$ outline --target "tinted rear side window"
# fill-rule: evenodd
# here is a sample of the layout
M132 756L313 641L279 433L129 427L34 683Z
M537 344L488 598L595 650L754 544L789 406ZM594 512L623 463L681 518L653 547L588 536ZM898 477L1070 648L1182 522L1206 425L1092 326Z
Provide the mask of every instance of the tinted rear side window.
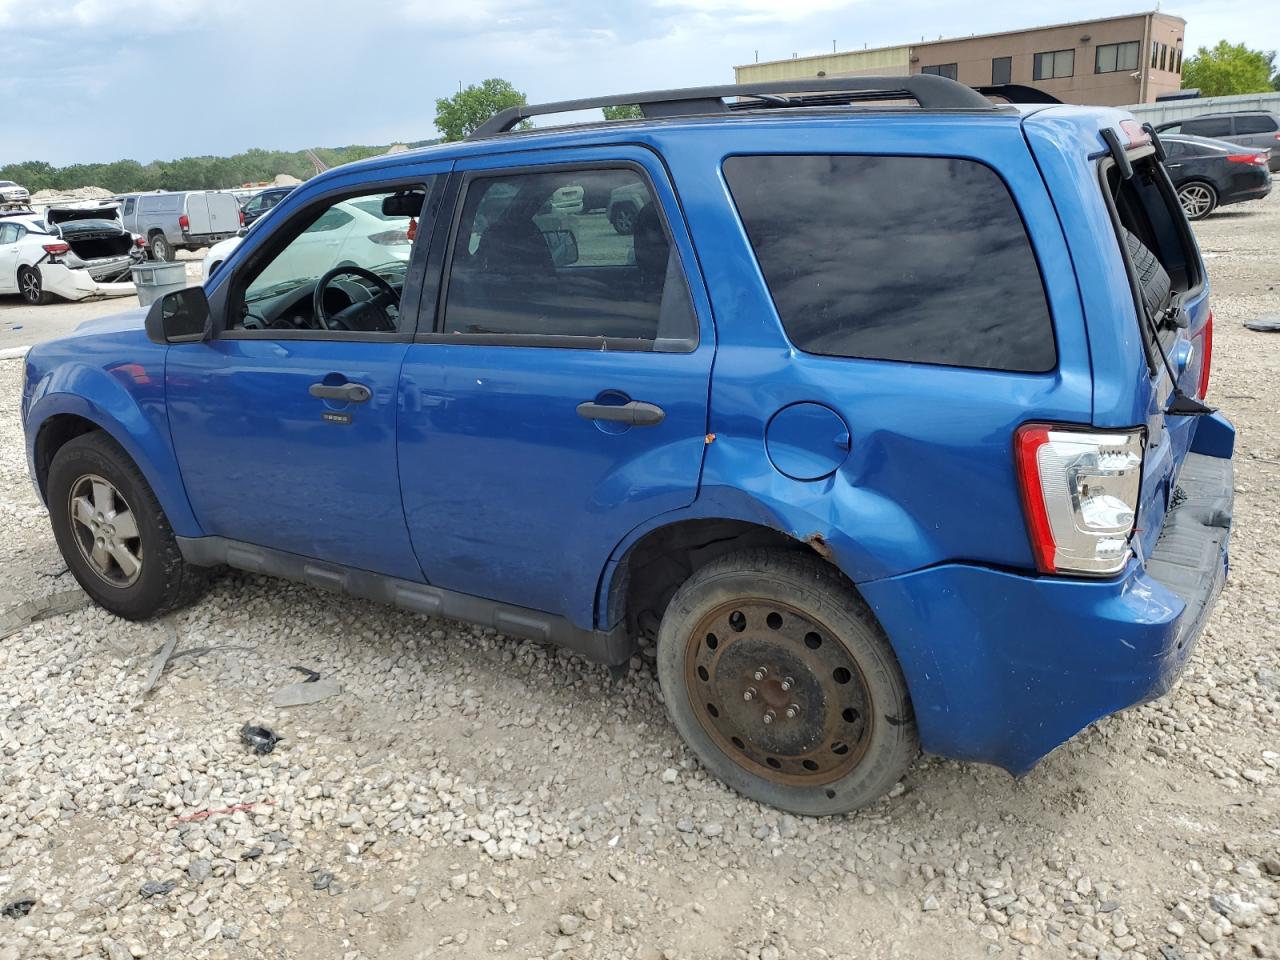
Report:
M1028 372L1045 372L1057 364L1052 326L1040 273L1022 220L1005 185L989 167L973 161L949 158L825 156L737 156L724 162L725 175L783 325L794 345L810 353Z
M1190 120L1183 123L1181 127L1181 132L1186 134L1211 138L1219 138L1231 135L1231 122L1228 117Z
M1265 115L1248 115L1235 118L1235 130L1238 135L1274 132L1279 128L1277 122L1273 117Z

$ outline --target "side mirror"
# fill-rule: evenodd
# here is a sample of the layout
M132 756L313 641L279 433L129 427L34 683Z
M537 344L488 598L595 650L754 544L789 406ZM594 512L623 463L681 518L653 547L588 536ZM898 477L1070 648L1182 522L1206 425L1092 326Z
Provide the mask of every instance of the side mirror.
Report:
M566 229L543 231L543 235L552 256L553 264L557 267L571 266L579 261L579 250L574 232Z
M149 339L154 342L167 344L206 341L212 336L212 317L204 289L197 286L166 293L151 305L145 320L145 328Z
M242 238L246 236L248 232L249 228L248 226L241 226L238 230L236 236Z

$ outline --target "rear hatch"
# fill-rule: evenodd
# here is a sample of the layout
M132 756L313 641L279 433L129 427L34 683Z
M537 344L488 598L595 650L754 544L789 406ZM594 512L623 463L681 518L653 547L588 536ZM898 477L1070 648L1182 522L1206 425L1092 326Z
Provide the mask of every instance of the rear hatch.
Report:
M1134 319L1143 349L1139 370L1143 388L1136 399L1141 404L1145 429L1142 485L1134 540L1140 556L1150 556L1175 497L1178 477L1195 435L1198 418L1190 413L1207 392L1212 348L1212 316L1208 302L1208 282L1198 246L1154 142L1130 120L1115 133L1127 163L1110 154L1098 161L1098 179L1131 287Z
M186 214L188 221L187 232L193 236L227 236L235 234L239 230L241 216L240 207L234 196L230 194L211 191L199 193L191 193L187 195Z
M46 212L46 221L53 226L75 254L82 260L89 261L129 257L134 248L133 236L123 227L119 219L119 207L108 205L95 207L51 208Z

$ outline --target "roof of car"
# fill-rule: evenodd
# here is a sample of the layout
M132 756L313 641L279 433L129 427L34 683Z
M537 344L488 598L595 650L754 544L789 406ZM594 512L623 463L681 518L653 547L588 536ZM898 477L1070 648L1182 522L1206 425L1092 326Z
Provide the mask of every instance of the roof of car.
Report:
M1245 115L1260 115L1277 116L1276 111L1261 109L1248 109L1236 111L1220 111L1201 114L1167 122L1171 124L1180 124L1203 119L1219 119L1229 117Z

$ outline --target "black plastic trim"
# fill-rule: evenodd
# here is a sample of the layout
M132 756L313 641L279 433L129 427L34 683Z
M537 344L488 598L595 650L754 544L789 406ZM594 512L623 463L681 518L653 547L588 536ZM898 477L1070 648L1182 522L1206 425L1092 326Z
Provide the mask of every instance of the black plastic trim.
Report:
M317 560L282 551L220 537L176 538L184 560L197 566L215 566L223 564L246 571L285 578L330 591L382 602L425 615L449 618L489 626L506 633L563 646L597 662L613 667L626 663L638 648L621 623L607 631L584 629L559 616L376 573Z
M1176 642L1179 648L1200 632L1226 579L1227 557L1234 501L1234 469L1232 460L1188 453L1178 475L1174 496L1179 499L1168 511L1158 540L1146 562L1146 573L1183 599L1187 607L1178 624Z

